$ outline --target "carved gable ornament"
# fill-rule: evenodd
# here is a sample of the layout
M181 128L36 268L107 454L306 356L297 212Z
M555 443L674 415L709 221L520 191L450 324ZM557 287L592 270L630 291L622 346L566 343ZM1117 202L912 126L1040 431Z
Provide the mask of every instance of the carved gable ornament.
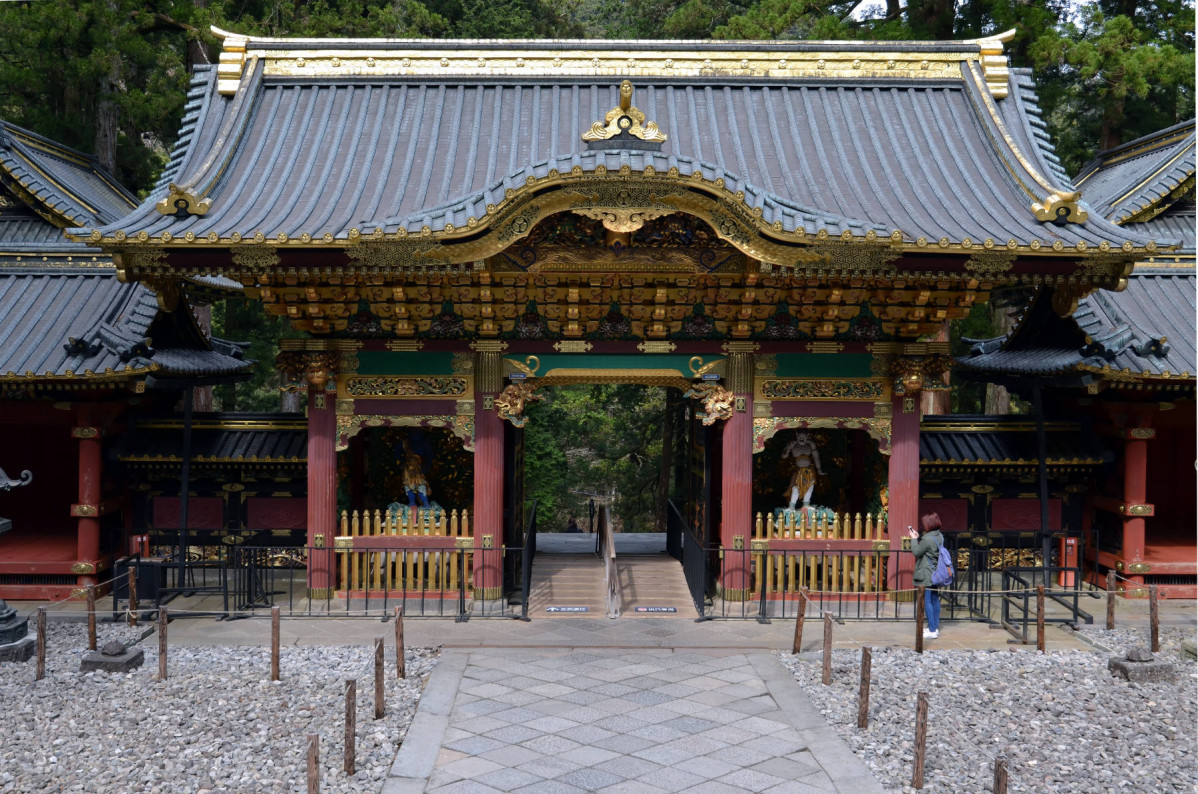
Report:
M582 140L587 143L589 149L645 149L658 150L667 138L654 121L646 122L644 113L631 104L633 87L630 81L625 80L621 83L619 93L619 105L607 112L603 121L595 121L589 130L582 135Z

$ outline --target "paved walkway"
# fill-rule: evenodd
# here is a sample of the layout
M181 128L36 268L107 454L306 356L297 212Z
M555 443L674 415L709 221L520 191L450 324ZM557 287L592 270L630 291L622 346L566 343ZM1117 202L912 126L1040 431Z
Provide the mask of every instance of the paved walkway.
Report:
M639 793L688 791L703 794L727 792L881 792L876 780L827 725L778 660L770 654L720 651L492 650L446 653L431 677L416 716L383 789L383 794L520 792L530 794L566 794L586 791Z

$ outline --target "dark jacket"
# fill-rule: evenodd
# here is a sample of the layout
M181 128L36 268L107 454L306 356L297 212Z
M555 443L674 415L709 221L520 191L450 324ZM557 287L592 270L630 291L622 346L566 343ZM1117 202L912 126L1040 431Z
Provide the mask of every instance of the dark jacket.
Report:
M916 540L912 540L912 552L916 561L913 582L915 586L932 587L932 576L936 568L940 548L944 543L944 538L941 530L934 530L925 533Z

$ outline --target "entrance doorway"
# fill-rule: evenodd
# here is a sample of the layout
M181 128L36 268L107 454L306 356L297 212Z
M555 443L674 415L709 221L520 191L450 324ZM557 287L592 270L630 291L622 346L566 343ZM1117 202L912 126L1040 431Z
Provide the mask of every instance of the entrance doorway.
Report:
M537 556L530 596L530 613L576 615L584 607L593 616L611 611L603 585L610 573L605 556L603 517L610 532L622 615L691 615L690 599L679 562L681 543L678 537L669 542L670 509L685 511L692 502L690 407L678 388L624 383L547 385L538 391L539 401L527 406L525 426L509 431L509 461L522 463L510 469L513 480L508 493L522 495L522 505L512 504L515 511L536 509Z

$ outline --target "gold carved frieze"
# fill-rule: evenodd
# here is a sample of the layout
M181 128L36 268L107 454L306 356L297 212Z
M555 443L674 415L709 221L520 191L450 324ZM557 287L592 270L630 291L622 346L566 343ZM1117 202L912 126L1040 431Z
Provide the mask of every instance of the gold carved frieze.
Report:
M393 352L418 352L424 348L424 342L420 340L389 340L384 345L387 350Z
M778 365L776 354L769 353L756 355L754 362L754 372L755 376L760 378L771 377L776 374Z
M232 249L231 257L234 264L241 270L252 272L275 269L282 261L275 247L256 245L242 245Z
M1004 248L991 250L984 249L973 254L967 259L964 266L966 271L983 280L990 280L998 278L1010 272L1017 257L1017 252Z
M467 353L453 353L451 361L451 370L454 374L463 375L469 375L473 374L475 366L474 355Z
M891 418L876 417L756 417L753 421L753 453L757 454L765 449L765 443L780 431L788 429L824 429L865 430L869 436L877 441L879 452L889 455L891 451Z
M627 186L617 183L597 185L587 191L571 191L567 194L575 198L569 207L570 211L581 216L600 221L607 230L619 233L630 233L641 229L646 221L662 217L678 211L677 205L672 200L674 194L659 195L662 187L669 186Z
M645 354L665 354L672 353L676 348L675 343L667 341L646 341L638 344L636 349Z
M585 353L590 351L594 346L589 342L580 340L565 340L554 343L553 348L561 353Z
M844 379L826 380L802 378L786 379L763 379L758 381L757 396L772 400L859 400L876 401L888 397L885 382L873 379Z
M344 389L346 394L352 397L379 398L418 398L441 397L460 397L470 394L470 378L463 376L429 376L415 377L393 376L352 376L344 379Z
M463 449L474 452L474 417L461 415L337 415L336 420L337 430L336 451L348 450L350 440L364 429L369 428L396 427L418 427L447 428L463 442Z

